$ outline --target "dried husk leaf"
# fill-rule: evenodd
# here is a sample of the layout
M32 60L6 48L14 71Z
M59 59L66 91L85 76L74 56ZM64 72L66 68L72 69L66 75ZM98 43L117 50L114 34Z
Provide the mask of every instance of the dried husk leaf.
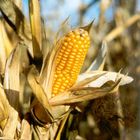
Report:
M121 77L120 85L123 85L131 83L133 80L133 78L126 75L120 74L120 73L105 71L93 71L85 73L84 73L80 75L79 76L77 80L77 82L74 86L73 88L74 88L78 87L77 88L79 87L75 85L81 85L79 84L83 83L84 80L85 84L85 85L82 86L87 87L100 87L107 82L111 81L115 82L117 80L115 79L120 79ZM95 76L96 79L92 81L91 80L92 78L93 80Z
M32 140L32 132L30 124L28 120L28 117L27 117L23 119L21 125L21 130L20 139L23 140L27 140L25 139Z
M3 137L6 137L8 139L14 139L14 137L16 133L16 129L19 122L18 117L18 113L14 108L10 107L9 116L7 122L3 131Z
M4 71L7 57L8 57L12 49L12 46L10 41L9 40L6 32L5 29L3 22L0 20L0 43L1 41L0 46L0 74L4 74Z
M50 98L51 98L52 85L54 73L56 63L55 63L57 55L60 49L61 49L60 42L57 42L56 46L55 44L49 55L47 57L45 62L44 60L44 63L40 75L40 81L45 92L46 93L47 93L48 100Z
M58 122L55 122L45 127L35 126L34 128L34 132L33 130L34 134L35 140L54 140L60 124L60 121L56 121Z
M7 94L8 99L10 103L14 108L18 109L19 107L19 98L20 82L20 72L21 60L21 56L22 46L23 48L22 44L19 43L17 47L13 50L8 59L6 65L5 69L4 86L5 90Z
M43 60L43 64L42 68L43 68L45 63L44 63L46 59L49 54L52 47L52 45L50 41L49 40L46 35L46 29L47 31L46 27L45 22L43 19L41 19L42 23L41 21L42 25L42 48Z
M90 66L87 70L86 72L87 72L95 70L103 70L106 58L107 49L107 45L105 41L102 43L102 46L99 52L97 57Z
M33 66L30 71L27 78L30 86L31 86L33 93L37 99L42 105L45 110L44 109L45 113L44 111L44 116L49 116L52 121L53 119L52 110L48 100L48 98L42 87L39 82L39 74L35 67Z
M61 138L61 134L67 120L69 115L70 115L71 109L69 109L69 110L65 115L65 116L61 122L60 127L59 127L57 135L55 139L58 140L62 139Z
M20 34L20 33L28 38L30 38L29 36L31 35L29 34L28 33L29 28L26 27L28 26L25 18L23 14L19 8L10 0L0 0L0 8L5 19L10 26L19 34Z
M72 90L77 88L83 87L91 82L95 81L106 73L102 73L100 74L100 73L93 75L91 77L87 77L84 74L79 75L79 78L77 81L69 90ZM80 77L82 80L80 80ZM78 81L79 80L79 81Z
M5 45L3 40L2 29L1 31L2 27L2 23L0 23L0 27L1 25L0 30L0 43L1 41L0 46L0 74L3 74L4 72L4 70L6 62L6 57L7 59L6 54Z
M118 90L119 84L121 79L120 79L111 85L98 88L89 87L81 88L71 91L61 93L50 99L50 104L54 106L57 105L64 105L76 103L88 100L90 100L105 96L105 95L116 92Z
M60 27L56 33L54 40L54 44L56 44L59 39L61 38L64 33L65 30L65 35L70 29L68 22L69 24L69 17L68 17L61 23Z
M6 123L7 119L9 115L10 106L8 101L6 97L6 95L4 91L3 87L0 83L0 127L3 129Z
M40 11L40 7L39 0L30 0L29 2L29 6L30 22L31 27L32 39L33 49L34 57L37 58L41 57L42 53L41 55L42 45L42 39L41 28L41 24Z
M1 41L1 44L3 42L4 48L5 46L6 53L6 57L8 57L11 52L13 48L13 47L7 35L4 25L4 24L0 19L0 28L1 38L3 41Z
M18 7L21 11L22 9L22 0L12 0Z

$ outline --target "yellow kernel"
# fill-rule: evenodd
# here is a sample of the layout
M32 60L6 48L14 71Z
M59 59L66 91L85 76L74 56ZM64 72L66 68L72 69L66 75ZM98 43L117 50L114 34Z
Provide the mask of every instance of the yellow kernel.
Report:
M70 54L68 53L70 52L65 52L66 55Z
M88 35L88 32L83 30L84 29L77 29L73 31L72 31L65 36L65 37L60 40L60 46L62 45L61 49L60 47L60 52L58 52L58 57L56 60L56 64L57 64L56 68L55 73L53 84L52 93L56 95L57 94L66 90L72 86L75 83L81 68L90 43ZM57 86L57 90L55 89Z

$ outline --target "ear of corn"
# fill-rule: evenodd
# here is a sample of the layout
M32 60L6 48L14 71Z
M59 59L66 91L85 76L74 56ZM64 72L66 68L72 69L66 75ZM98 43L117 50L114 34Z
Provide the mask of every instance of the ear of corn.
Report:
M53 84L52 91L53 95L55 95L68 89L75 83L77 78L79 74L84 61L86 55L89 47L90 45L90 41L89 36L87 31L82 29L77 29L70 32L59 41L61 41L60 44L61 49L60 50L58 53L56 60L56 66L55 71Z

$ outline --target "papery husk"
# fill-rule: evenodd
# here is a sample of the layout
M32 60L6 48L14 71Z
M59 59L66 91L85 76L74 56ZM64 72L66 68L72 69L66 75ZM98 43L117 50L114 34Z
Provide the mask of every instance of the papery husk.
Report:
M0 82L0 128L3 129L4 129L6 123L9 116L10 108L10 106L5 94L5 92L3 87Z
M55 140L53 139L58 140L62 139L61 138L61 134L64 127L67 119L71 111L71 109L68 111L67 111L63 117L64 118L59 119L55 121L50 124L47 124L43 126L45 127L35 126L34 125L33 134L36 140L40 139L43 140L49 139L51 140Z
M23 139L24 140L29 139L27 140L32 140L32 132L30 123L29 118L29 116L28 113L22 121L21 124L21 130L20 139L22 140Z
M38 0L29 0L29 5L30 23L31 27L32 39L33 49L33 53L35 58L39 58L43 55L41 53L42 47L42 38L41 29L41 25L40 10L40 5Z
M9 117L8 118L5 126L3 132L3 136L7 138L5 139L14 139L16 132L16 130L19 123L20 125L18 113L13 107L10 107Z
M20 43L13 51L9 57L6 64L5 69L4 86L6 93L8 97L8 99L11 105L17 109L19 108L19 96L20 84L20 80L19 78L20 74L21 60L20 62L21 58L21 55L22 47Z
M108 86L97 88L89 87L85 87L84 89L84 87L77 89L73 89L72 91L61 93L54 97L50 99L50 104L54 106L57 105L64 105L81 102L88 100L96 99L97 98L107 95L107 94L116 92L118 90L119 84L121 80L120 78L119 80L118 80L113 84Z
M0 20L0 43L1 41L0 48L0 59L1 57L0 61L1 59L0 64L0 74L4 74L4 70L6 62L6 60L11 52L13 48L12 49L12 45L8 37L5 29L4 24L2 20Z
M48 98L44 91L39 82L39 74L37 70L36 71L35 67L32 67L28 75L28 81L33 91L33 92L35 95L37 99L41 104L39 105L41 105L45 108L44 109L41 107L39 107L43 109L41 110L45 110L44 111L45 116L50 116L51 121L53 118L50 104L49 103Z
M114 72L104 71L89 71L91 72L84 73L79 75L79 76L75 85L72 85L74 86L70 89L73 89L77 87L77 88L81 86L82 85L84 87L100 87L104 84L110 81L111 81L115 82L117 78L118 79L121 78L120 85L123 85L131 83L133 80L133 78L129 76L122 74Z
M2 43L3 41L3 45L5 49L6 53L6 56L7 58L13 49L13 47L10 40L9 39L5 28L4 23L1 19L0 21L1 31L0 30L1 34L1 39L2 39L4 40L0 42Z
M47 96L38 80L39 80L37 69L36 71L34 66L30 71L28 76L28 80L31 87L36 97L39 102L37 102L37 101L33 103L32 107L34 112L31 113L35 113L35 117L34 115L35 118L36 116L38 121L41 120L41 122L48 123L52 122L56 119L61 118L62 115L67 111L69 107L67 106L61 106L55 107L51 107ZM40 113L41 112L43 113Z
M89 67L86 71L87 72L97 70L102 71L104 67L106 58L107 51L107 47L108 47L106 42L105 40L102 44L101 49L100 49L96 58Z

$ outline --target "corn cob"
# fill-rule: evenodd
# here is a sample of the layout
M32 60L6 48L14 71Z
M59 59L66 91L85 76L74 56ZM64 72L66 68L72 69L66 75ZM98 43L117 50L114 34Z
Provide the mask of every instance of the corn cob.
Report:
M52 90L53 95L55 95L68 89L75 83L79 74L84 61L86 55L89 47L90 45L90 41L89 37L88 32L83 29L76 29L70 32L61 39L60 45L61 49L60 50L58 53L56 60L56 65Z

